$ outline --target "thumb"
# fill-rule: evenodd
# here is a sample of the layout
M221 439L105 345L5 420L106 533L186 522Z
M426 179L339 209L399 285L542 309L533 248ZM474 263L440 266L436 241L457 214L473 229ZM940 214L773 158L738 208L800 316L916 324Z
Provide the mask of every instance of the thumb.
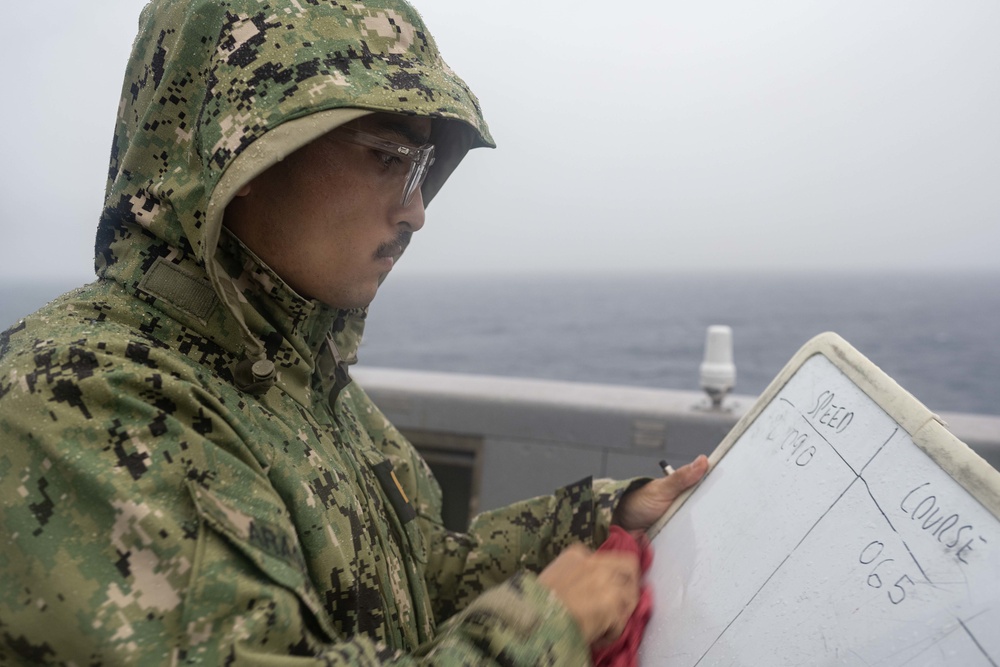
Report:
M663 481L663 497L671 501L675 499L685 491L699 482L707 472L709 466L707 456L699 455L695 460L681 467L666 477Z

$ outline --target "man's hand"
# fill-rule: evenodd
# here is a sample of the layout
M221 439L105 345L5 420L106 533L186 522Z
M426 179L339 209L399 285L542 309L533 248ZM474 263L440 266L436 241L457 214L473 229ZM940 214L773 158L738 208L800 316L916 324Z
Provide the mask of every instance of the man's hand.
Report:
M708 458L702 455L692 462L678 469L668 476L656 479L625 495L620 502L615 512L613 523L627 530L646 530L662 516L679 495L702 479L708 469Z
M599 647L613 643L622 633L639 600L641 575L638 557L634 554L618 552L594 552L578 543L568 547L540 573L538 582L553 591L576 621L587 644Z
M553 591L576 621L588 645L599 647L613 643L622 633L639 600L641 575L637 555L620 552L594 552L579 543L567 548L540 573L538 582ZM627 530L647 529L663 514L681 493L698 482L709 469L706 456L700 456L694 461L666 477L657 479L626 495L617 508L614 522Z

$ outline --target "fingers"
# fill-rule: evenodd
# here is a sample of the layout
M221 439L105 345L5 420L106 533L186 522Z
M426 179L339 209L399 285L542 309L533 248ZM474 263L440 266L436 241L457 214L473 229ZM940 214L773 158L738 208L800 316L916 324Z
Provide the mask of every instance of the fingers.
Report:
M700 481L708 470L708 461L706 456L701 455L693 461L681 467L666 477L657 479L648 484L651 501L662 506L664 512L676 498Z
M704 455L699 455L695 460L683 466L665 478L664 483L665 489L665 493L671 501L692 486L698 483L704 476L708 470L708 458Z
M624 631L630 618L638 603L640 594L640 579L641 575L638 558L632 554L607 554L599 553L594 555L601 559L608 557L605 564L613 581L608 583L608 601L602 630L592 643L598 647L609 645L619 638ZM621 556L621 558L615 558L611 556Z
M646 530L667 511L675 499L685 491L700 481L708 471L708 458L702 455L665 477L660 477L637 489L628 493L619 504L615 511L614 523L628 530Z
M638 590L641 573L638 556L632 553L622 552L594 552L591 557L591 567L604 572L608 585L617 586Z
M592 552L581 545L575 545L568 548L539 575L539 582L554 592L577 622L588 644L615 639L620 636L639 601L641 572L637 555L615 552Z
M589 565L599 574L603 573L604 578L595 577L595 581L590 587L590 592L601 612L599 620L591 633L593 637L590 642L599 645L612 643L621 635L638 603L640 592L640 571L638 559L634 554L615 554L595 553Z

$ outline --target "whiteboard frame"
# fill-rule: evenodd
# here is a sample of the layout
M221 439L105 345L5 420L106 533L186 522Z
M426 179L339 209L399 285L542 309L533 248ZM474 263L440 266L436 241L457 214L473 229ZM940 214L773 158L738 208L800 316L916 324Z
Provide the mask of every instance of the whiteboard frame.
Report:
M709 456L709 474L806 361L819 353L842 372L865 394L906 431L917 446L996 518L1000 520L1000 473L964 443L948 431L946 423L835 332L825 332L809 340L792 358L759 397L755 404L739 421ZM650 539L655 537L698 488L699 484L678 497L665 514L647 531Z

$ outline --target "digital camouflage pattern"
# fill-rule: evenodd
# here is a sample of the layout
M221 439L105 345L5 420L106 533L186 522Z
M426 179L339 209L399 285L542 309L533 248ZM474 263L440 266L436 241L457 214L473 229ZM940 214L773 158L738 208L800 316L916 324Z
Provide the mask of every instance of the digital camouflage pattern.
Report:
M584 483L476 519L468 534L448 533L440 523L441 492L425 464L346 373L361 340L365 311L339 311L299 297L221 227L221 212L241 178L280 157L266 140L290 126L298 146L330 129L330 123L299 127L296 120L347 107L435 117L434 139L442 156L425 185L425 199L431 198L469 147L493 144L474 97L444 63L418 15L403 2L380 0L343 4L317 0L163 0L146 7L126 76L96 248L97 282L64 296L0 335L0 664L298 664L581 665L590 660L573 620L533 575L571 541L599 544L606 537L611 512L628 483Z

